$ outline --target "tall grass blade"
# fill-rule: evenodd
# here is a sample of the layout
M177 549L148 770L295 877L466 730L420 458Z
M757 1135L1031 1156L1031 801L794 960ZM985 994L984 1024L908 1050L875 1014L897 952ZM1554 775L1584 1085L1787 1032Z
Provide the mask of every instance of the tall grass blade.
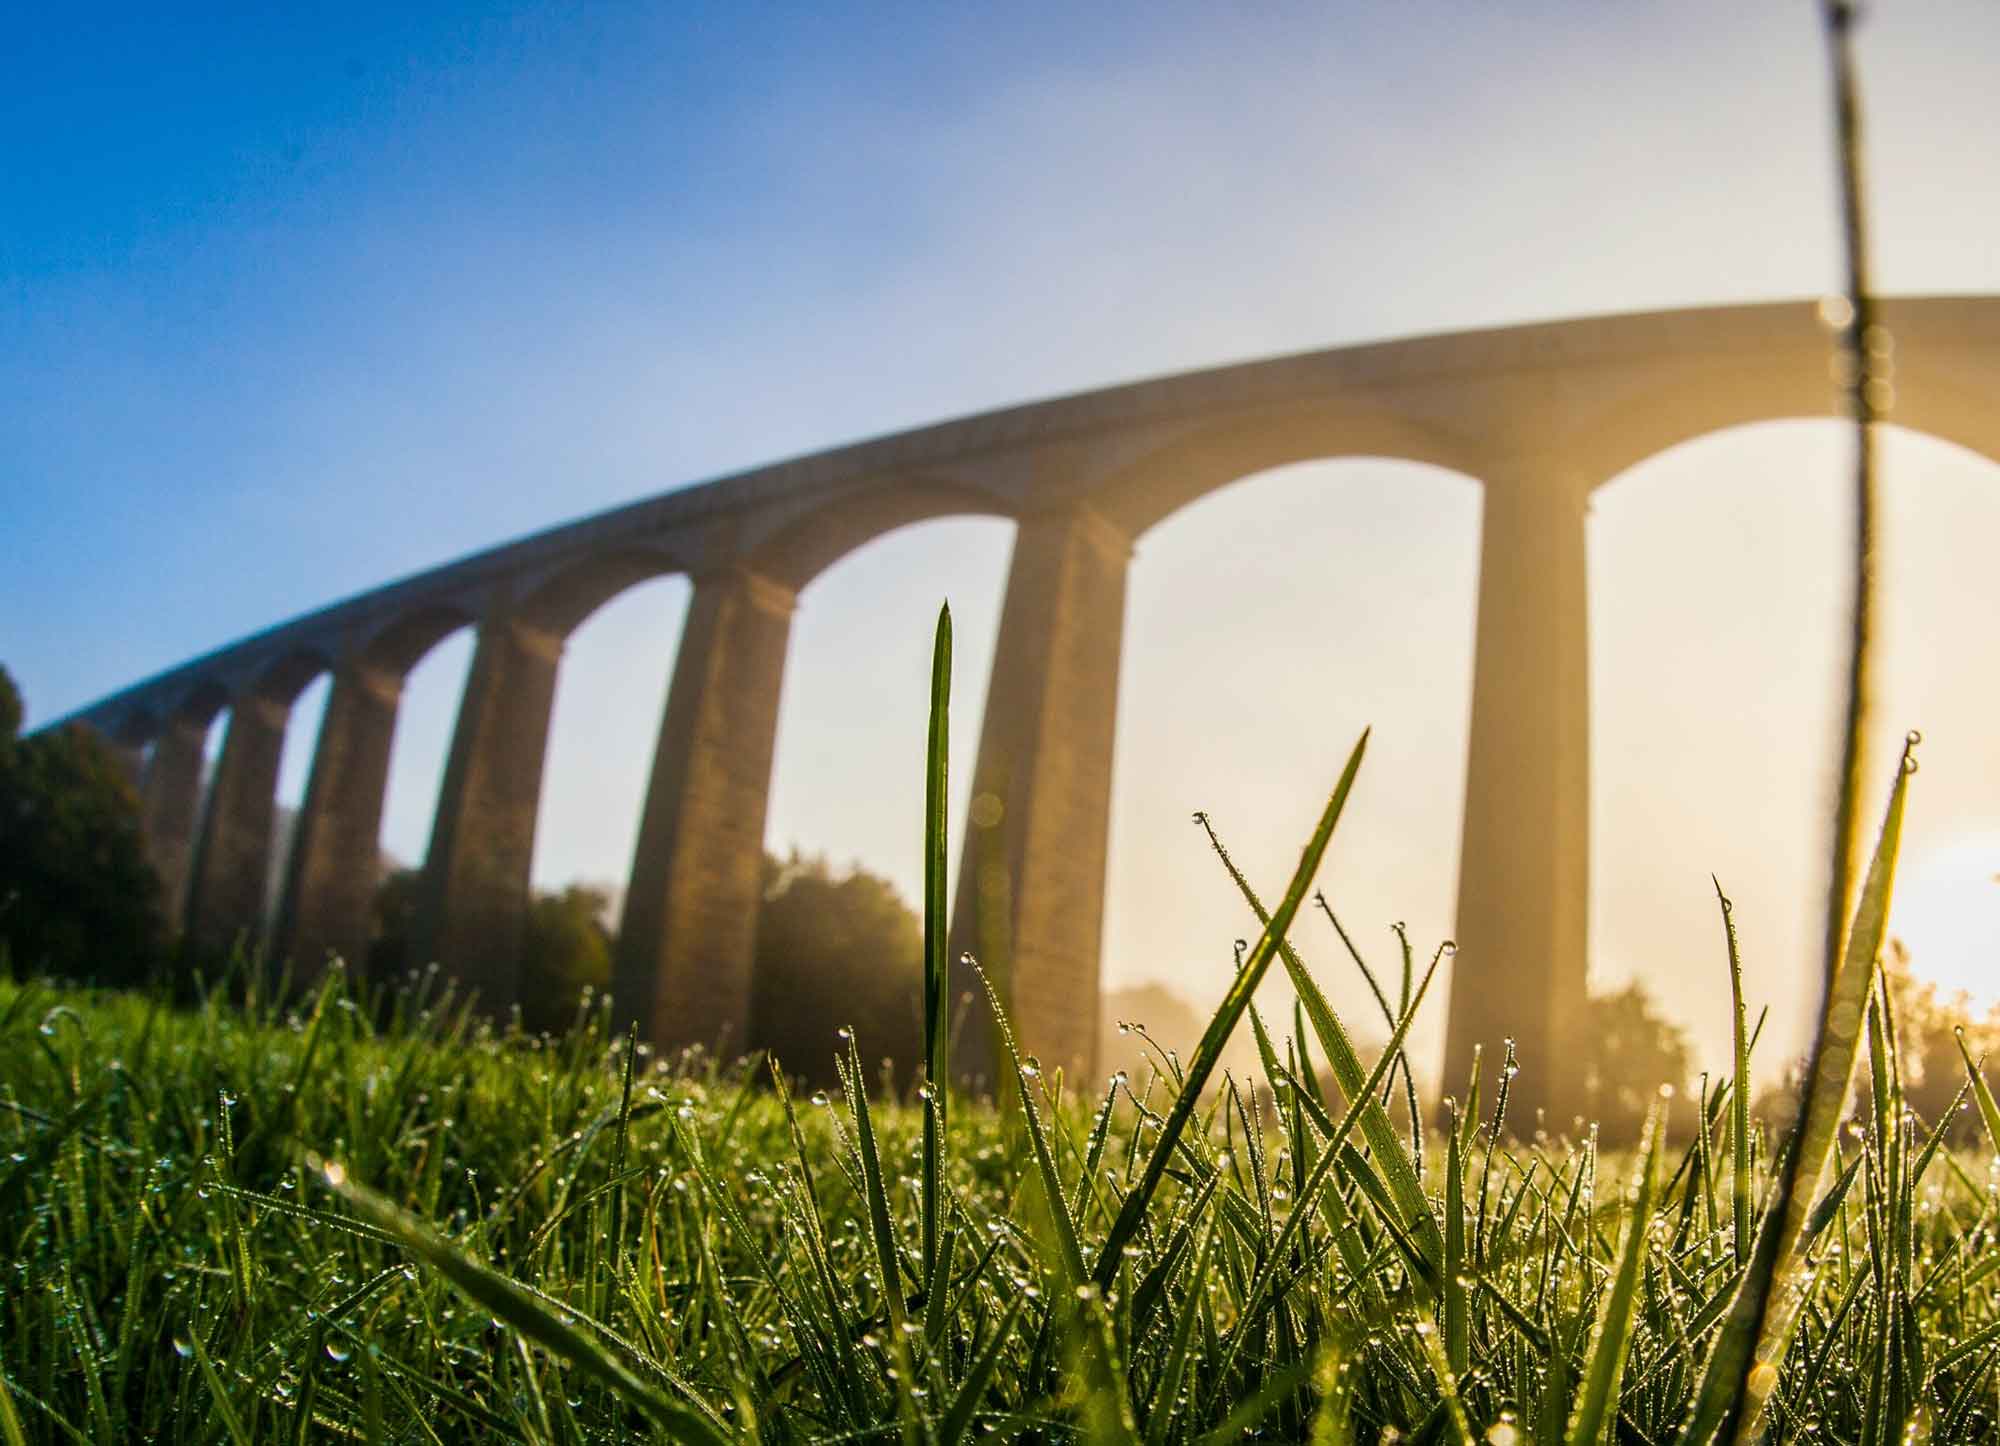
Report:
M950 688L952 668L952 622L948 603L941 607L936 624L932 665L926 770L926 805L924 829L924 1067L926 1107L924 1111L921 1208L926 1293L936 1290L942 1215L941 1204L949 1079L950 1004L946 875Z
M1443 1240L1422 1183L1420 1160L1395 1129L1379 1100L1370 1099L1360 1117L1360 1129L1396 1203L1384 1207L1385 1216L1401 1214L1400 1232L1413 1237L1421 1249L1425 1279L1435 1281L1442 1264ZM1352 1100L1367 1073L1352 1042L1320 988L1289 941L1280 938L1279 951L1297 999L1319 1041L1342 1093ZM1224 848L1205 814L1197 817L1240 893L1261 923L1268 926L1270 917L1258 895ZM1456 945L1446 942L1445 953L1453 953Z
M1270 917L1197 1047L1186 1078L1148 1158L1143 1177L1126 1198L1100 1252L1093 1275L1100 1289L1110 1288L1125 1246L1138 1231L1199 1096L1311 885L1363 759L1369 735L1365 730L1355 745L1275 914Z
M938 1446L958 1446L970 1433L977 1410L997 1372L1003 1354L1013 1339L1014 1327L1026 1303L1025 1295L1016 1293L1008 1303L986 1347L968 1369L961 1385L936 1433Z
M1619 1391L1632 1342L1642 1269L1651 1228L1658 1178L1664 1110L1657 1103L1649 1110L1642 1137L1640 1170L1636 1190L1614 1274L1599 1303L1582 1387L1565 1436L1566 1446L1596 1446L1617 1416Z
M1013 1069L1014 1080L1030 1139L1037 1171L1055 1235L1066 1289L1073 1289L1083 1284L1087 1278L1080 1241L1062 1188L1060 1177L1039 1108L1036 1104L1030 1081L1040 1076L1039 1064L1029 1066L1022 1060L1006 1014L991 979L973 962L987 993L1003 1048Z
M1744 1281L1745 1310L1733 1314L1713 1353L1697 1401L1696 1420L1704 1419L1721 1396L1729 1403L1716 1427L1740 1442L1753 1436L1789 1338L1795 1302L1774 1298L1774 1278L1783 1269L1820 1181L1851 1083L1854 1048L1887 904L1906 776L1913 762L1906 744L1886 823L1850 930L1849 903L1860 854L1859 799L1873 670L1877 488L1875 472L1876 417L1875 304L1870 283L1862 176L1860 107L1850 36L1858 14L1851 0L1822 0L1835 119L1842 227L1847 268L1846 321L1840 336L1855 435L1853 588L1836 807L1832 833L1824 933L1822 1006L1797 1131L1766 1215L1773 1236L1766 1259L1761 1237ZM1740 1387L1723 1374L1740 1371L1752 1345L1733 1332L1741 1319L1749 1319L1757 1362ZM1861 940L1863 920L1874 914L1874 939Z
M252 1439L240 1415L236 1410L203 1342L199 1331L189 1330L188 1337L194 1357L208 1387L215 1411L221 1420L230 1440L237 1446L252 1446Z
M1751 1249L1754 1186L1751 1173L1749 1109L1750 1097L1750 1056L1741 957L1731 901L1724 893L1718 879L1711 877L1724 925L1731 988L1733 1063L1731 1109L1731 1136L1733 1249L1739 1266L1748 1259Z
M0 1373L0 1441L4 1441L5 1446L27 1446L25 1432L13 1401L12 1393L6 1381L4 1373Z
M860 1056L853 1029L841 1029L846 1052L838 1057L839 1073L855 1129L856 1151L860 1163L869 1228L880 1276L883 1307L892 1325L900 1329L904 1319L905 1307L892 1220Z
M2000 1157L2000 1106L1985 1079L1982 1070L1984 1059L1976 1064L1966 1043L1964 1030L1961 1026L1955 1032L1955 1039L1967 1071L1971 1088L1987 1138L1989 1149L1995 1157Z

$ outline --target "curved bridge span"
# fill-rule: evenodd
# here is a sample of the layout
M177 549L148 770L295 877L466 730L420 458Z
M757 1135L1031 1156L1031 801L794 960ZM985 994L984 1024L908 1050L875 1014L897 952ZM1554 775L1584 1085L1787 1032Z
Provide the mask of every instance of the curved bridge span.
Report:
M180 927L210 945L249 929L301 964L365 951L390 750L403 678L437 641L468 623L478 631L425 865L417 945L500 1010L516 1000L542 764L564 638L623 589L662 574L686 574L694 588L645 800L613 985L618 1011L663 1043L744 1039L777 708L796 594L822 570L872 538L918 520L963 513L1008 517L1018 524L974 782L981 801L959 872L953 944L1001 951L1019 1032L1044 1061L1089 1070L1094 1047L1114 723L1128 560L1137 537L1187 503L1250 473L1297 461L1362 455L1432 462L1484 486L1474 689L1448 1049L1458 1070L1475 1040L1514 1036L1530 1061L1554 1049L1585 980L1589 794L1584 517L1589 492L1640 460L1697 435L1752 421L1838 415L1828 333L1807 301L1594 318L1385 342L1204 370L971 416L744 472L569 523L323 608L139 682L75 714L126 750L139 774L146 836ZM2000 460L2000 296L1905 298L1882 307L1896 378L1892 421ZM333 681L276 917L261 918L280 753L293 700L323 672ZM222 709L230 716L209 807L199 808L204 734Z

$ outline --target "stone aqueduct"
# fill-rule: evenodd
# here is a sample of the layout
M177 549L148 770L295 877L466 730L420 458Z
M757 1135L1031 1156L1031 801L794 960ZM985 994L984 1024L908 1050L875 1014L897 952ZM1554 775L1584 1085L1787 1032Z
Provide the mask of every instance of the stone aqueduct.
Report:
M816 575L859 545L905 524L952 514L997 514L1018 524L973 786L985 800L958 873L953 946L1003 948L1018 1031L1045 1062L1092 1066L1114 728L1127 566L1136 539L1185 504L1250 473L1301 460L1361 456L1409 459L1453 469L1485 487L1475 665L1449 1043L1455 1066L1478 1040L1514 1035L1530 1060L1556 1045L1585 977L1589 800L1584 512L1591 490L1662 448L1735 424L1838 413L1828 333L1806 301L1586 319L1356 346L1178 375L954 420L671 492L486 551L283 624L134 685L76 714L125 749L139 776L147 843L188 935L214 945L250 928L297 962L359 956L366 945L389 757L403 678L435 643L466 624L478 630L424 868L418 947L502 1010L515 1000L545 745L564 640L597 606L657 574L686 574L694 584L644 805L613 984L617 1011L660 1042L742 1040L748 1018L754 926L775 726L795 597ZM1895 355L1893 421L2000 460L2000 296L1899 299L1882 310ZM320 673L333 679L276 918L261 918L280 755L292 701ZM208 807L200 808L206 730L222 709L230 716Z

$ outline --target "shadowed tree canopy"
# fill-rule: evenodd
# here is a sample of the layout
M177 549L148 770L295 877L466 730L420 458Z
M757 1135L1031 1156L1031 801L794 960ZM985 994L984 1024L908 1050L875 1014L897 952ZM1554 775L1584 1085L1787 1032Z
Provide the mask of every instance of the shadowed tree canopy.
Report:
M163 944L158 882L141 848L137 795L115 755L94 733L78 725L19 739L22 703L10 676L0 668L0 935L19 969L109 984L135 984L147 978L160 958Z
M756 949L750 1047L768 1049L788 1074L816 1085L832 1083L838 1028L853 1027L864 1058L872 1066L890 1058L898 1084L908 1083L921 1058L921 920L886 879L858 867L837 875L824 857L803 855L795 849L787 859L766 856Z
M2000 1006L1979 1015L1964 992L1942 998L1936 983L1916 976L1910 951L1900 939L1891 938L1882 963L1894 1011L1895 1034L1906 1102L1928 1126L1942 1122L1968 1080L1958 1034L1963 1030L1966 1048L1975 1059L2000 1053ZM1948 1126L1953 1143L1971 1147L1982 1131L1976 1112L1965 1111Z
M613 937L605 921L610 899L603 889L573 882L559 893L537 893L530 910L523 953L523 1023L529 1030L556 1032L573 1026L586 991L596 998L609 986Z
M613 935L606 921L610 900L605 889L575 882L559 892L537 892L530 908L523 951L522 1025L532 1032L560 1033L575 1024L577 1008L586 989L600 994L608 987ZM409 949L421 897L423 870L400 866L389 871L374 894L375 936L368 954L369 976L378 983L390 981L401 970L427 962L411 959Z
M1600 1139L1608 1144L1624 1145L1638 1141L1647 1112L1664 1086L1670 1086L1679 1105L1675 1115L1685 1115L1691 1128L1693 1116L1688 1110L1687 1085L1693 1059L1684 1030L1660 1015L1649 991L1634 980L1615 992L1590 995L1583 1008L1578 1032L1583 1115L1600 1126ZM1534 1128L1532 1120L1514 1119L1512 1127L1526 1134ZM1569 1120L1547 1122L1551 1132L1569 1127Z
M373 937L368 950L367 975L377 984L391 980L396 973L412 964L408 956L409 942L413 933L420 896L422 873L420 868L396 867L386 872L376 890L373 903Z

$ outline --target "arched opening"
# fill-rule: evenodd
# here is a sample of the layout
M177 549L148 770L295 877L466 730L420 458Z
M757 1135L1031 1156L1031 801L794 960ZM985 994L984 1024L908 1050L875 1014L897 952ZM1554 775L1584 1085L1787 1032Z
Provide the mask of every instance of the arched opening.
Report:
M1005 584L1012 523L991 517L942 519L905 526L856 549L808 584L798 599L782 692L766 839L772 851L823 852L837 862L854 861L888 878L912 905L921 897L925 743L933 630L939 606L949 600L953 615L952 753L949 860L958 859Z
M948 867L958 869L1014 528L1006 519L953 517L905 525L850 552L804 587L794 616L778 716L776 752L765 834L767 853L822 855L837 873L857 866L888 881L903 902L918 910L922 898L926 738L933 629L939 605L949 599L953 618ZM811 1073L830 1059L837 1020L823 1020L823 1047L796 1060L786 1051L786 1066ZM863 1041L872 1053L894 1053L878 1041Z
M264 901L264 918L275 918L286 869L297 834L298 821L322 727L330 685L330 676L322 670L307 682L292 701L279 768L273 820L273 839L270 850Z
M1103 972L1107 1011L1129 1010L1156 1032L1182 1032L1202 1024L1233 978L1232 941L1258 932L1254 919L1191 816L1207 810L1235 860L1267 902L1276 900L1295 865L1348 751L1364 727L1373 728L1368 755L1320 879L1347 931L1393 991L1401 957L1389 925L1405 920L1421 966L1452 929L1462 817L1480 537L1481 490L1466 477L1422 462L1376 459L1300 462L1257 473L1178 510L1138 540L1128 591L1116 741ZM1302 919L1292 935L1340 1014L1360 1036L1387 1036L1379 1011L1324 917ZM1444 1026L1444 979L1437 986L1412 1044L1424 1061L1435 1057ZM1291 989L1274 969L1258 998L1275 1031L1290 1033ZM1154 1007L1182 1015L1183 1031L1168 1031ZM1145 990L1166 989L1186 1010ZM1186 1052L1192 1040L1161 1040Z
M1700 1063L1726 1057L1729 1024L1726 960L1711 871L1733 898L1751 1006L1772 1005L1758 1069L1772 1075L1804 1047L1817 990L1837 721L1845 664L1852 442L1841 423L1791 420L1746 426L1695 438L1632 467L1595 494L1589 536L1593 745L1591 952L1594 989L1641 980L1669 1018L1685 1026ZM1871 841L1903 729L1924 730L1923 771L1906 820L1892 932L1910 943L1914 965L1956 985L1977 985L1975 929L2000 871L2000 762L1990 744L1995 705L1990 618L2000 614L2000 582L1987 555L2000 527L2000 466L1945 442L1888 427L1880 440L1884 501L1878 679L1863 816ZM1989 860L1983 879L1957 877L1967 849ZM1985 961L2000 944L2000 908L1991 909Z
M568 636L558 676L536 825L532 879L537 890L558 890L577 882L605 892L610 905L606 922L614 927L627 881L673 664L692 589L685 576L657 576L626 588L591 612Z
M225 702L210 714L204 735L198 804L195 811L193 837L198 839L207 823L208 813L213 800L214 786L233 708Z
M475 642L474 629L466 622L430 641L404 675L390 759L380 835L385 868L393 870L421 869L427 851L459 706L469 671Z

